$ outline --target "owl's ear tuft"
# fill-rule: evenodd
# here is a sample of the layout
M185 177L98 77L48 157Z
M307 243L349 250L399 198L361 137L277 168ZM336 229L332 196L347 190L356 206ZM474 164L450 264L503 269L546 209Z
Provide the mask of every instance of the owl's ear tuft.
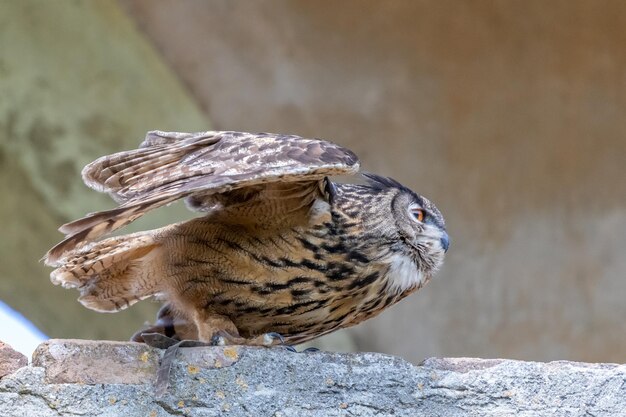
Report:
M361 175L365 178L368 185L377 190L383 191L392 188L401 190L407 192L411 194L415 194L414 192L394 179L389 177L386 177L371 173L362 173Z
M361 175L364 177L368 185L373 189L379 191L388 191L394 189L410 195L420 206L423 205L423 198L413 191L407 187L403 185L394 179L389 177L380 176L375 174L369 173L362 173Z

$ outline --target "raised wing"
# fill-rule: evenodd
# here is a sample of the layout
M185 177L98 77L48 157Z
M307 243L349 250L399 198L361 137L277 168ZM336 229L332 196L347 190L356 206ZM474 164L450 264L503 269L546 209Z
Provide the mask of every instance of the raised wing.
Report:
M253 195L264 190L264 197L287 195L292 199L315 188L312 184L330 175L356 174L359 167L358 158L349 150L324 140L303 138L298 136L263 133L222 132L214 131L187 133L151 131L138 149L102 157L86 166L82 173L85 183L96 190L108 193L120 204L119 208L90 214L83 218L61 226L59 230L66 234L66 239L51 249L45 258L47 264L55 265L64 254L82 243L94 240L130 223L148 211L187 197L191 207L201 209L212 204L229 193L240 200L248 188Z

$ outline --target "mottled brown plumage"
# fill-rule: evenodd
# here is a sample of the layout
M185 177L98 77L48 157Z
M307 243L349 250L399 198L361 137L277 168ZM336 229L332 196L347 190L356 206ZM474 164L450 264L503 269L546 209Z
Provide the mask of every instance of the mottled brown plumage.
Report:
M422 286L441 265L448 242L442 215L432 203L391 179L365 173L368 185L340 184L330 181L327 176L357 173L359 161L351 151L325 141L294 136L232 132L175 133L150 131L139 149L103 157L86 166L82 176L89 187L108 193L121 205L116 209L95 213L61 227L67 238L48 252L45 263L57 267L51 274L52 282L80 290L80 300L86 307L100 311L117 311L152 295L167 302L154 329L171 334L173 329L182 336L221 343L266 344L276 343L265 335L273 331L282 335L288 343L299 343L370 318ZM148 212L183 197L190 208L206 212L205 216L155 230L97 240Z

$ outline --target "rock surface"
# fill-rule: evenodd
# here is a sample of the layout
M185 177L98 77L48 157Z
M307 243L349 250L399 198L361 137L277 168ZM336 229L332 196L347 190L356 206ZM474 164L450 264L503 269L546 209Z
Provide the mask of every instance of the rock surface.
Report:
M0 341L0 378L14 372L20 368L28 365L28 359L21 353L15 350L10 346L4 342Z
M418 415L439 416L609 416L626 415L626 365L564 362L540 363L498 359L492 360L464 358L448 359L429 359L417 366L395 357L371 353L342 354L322 352L296 354L280 349L233 347L197 347L180 349L173 362L167 393L156 396L154 385L163 351L135 343L52 340L41 345L34 354L32 365L20 369L0 380L0 416L59 416L82 415L113 416L272 416L414 416Z

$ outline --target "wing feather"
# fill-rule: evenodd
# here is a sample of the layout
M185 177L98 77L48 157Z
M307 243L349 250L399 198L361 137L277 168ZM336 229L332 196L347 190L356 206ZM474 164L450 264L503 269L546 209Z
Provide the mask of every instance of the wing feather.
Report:
M91 214L62 226L59 230L67 234L66 239L50 250L45 257L47 263L54 264L66 253L84 243L98 238L128 224L151 210L182 198L187 198L194 201L193 207L203 207L202 201L211 200L212 196L248 187L252 188L271 183L302 183L303 194L310 194L315 188L310 184L331 175L348 175L356 173L359 168L358 158L350 150L320 139L309 139L291 135L281 135L265 133L258 134L210 131L195 133L186 133L154 131L149 133L138 149L102 157L87 165L82 172L85 183L95 190L108 193L120 204L118 208ZM298 187L284 187L283 193L291 198L299 197ZM280 199L281 192L279 187L268 194ZM303 195L303 200L310 200Z

